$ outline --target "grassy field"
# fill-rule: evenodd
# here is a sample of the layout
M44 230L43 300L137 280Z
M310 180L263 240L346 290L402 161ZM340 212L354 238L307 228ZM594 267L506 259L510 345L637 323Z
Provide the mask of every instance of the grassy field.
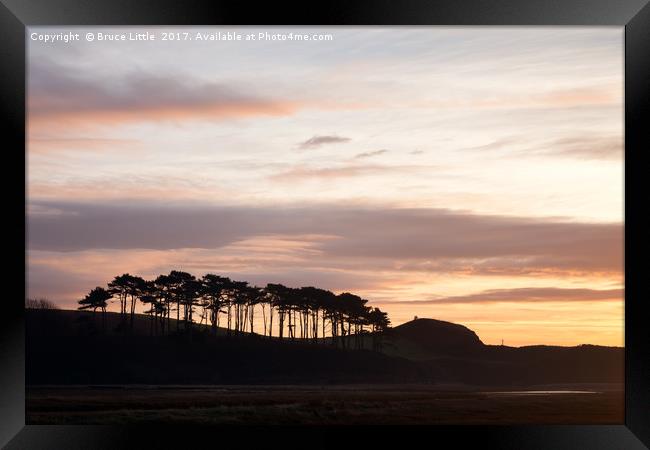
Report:
M332 425L351 424L618 424L623 422L623 392L619 390L596 392L469 391L423 385L349 385L345 386L103 386L27 387L27 424L123 424L146 423L261 425L271 424Z

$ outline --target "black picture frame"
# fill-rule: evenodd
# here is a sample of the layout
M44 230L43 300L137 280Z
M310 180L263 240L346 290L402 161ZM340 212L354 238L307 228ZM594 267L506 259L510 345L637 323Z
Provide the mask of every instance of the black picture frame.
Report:
M650 7L647 0L401 0L321 0L296 4L271 2L228 1L118 0L0 0L0 106L7 131L4 136L4 154L15 156L15 163L5 165L5 174L12 173L16 178L4 177L7 207L4 220L17 222L18 234L25 233L24 209L25 189L24 154L25 132L25 79L26 27L38 25L435 25L605 25L625 27L625 273L626 287L625 322L625 423L621 425L595 426L441 426L402 428L381 427L347 429L345 439L339 436L340 428L257 428L249 430L182 429L175 427L55 426L25 426L25 372L24 305L18 288L5 292L0 329L0 445L10 449L55 448L189 448L223 445L232 436L240 447L284 445L288 435L293 444L319 448L385 444L404 445L411 441L429 442L432 448L446 441L448 448L461 448L470 445L489 448L512 449L641 449L650 446L650 357L643 303L649 298L641 261L647 245L647 222L644 217L642 190L647 169L640 161L649 148L646 128L650 122ZM7 235L9 241L16 243L16 250L5 258L16 268L26 255L17 237ZM12 279L19 279L19 274L6 273Z

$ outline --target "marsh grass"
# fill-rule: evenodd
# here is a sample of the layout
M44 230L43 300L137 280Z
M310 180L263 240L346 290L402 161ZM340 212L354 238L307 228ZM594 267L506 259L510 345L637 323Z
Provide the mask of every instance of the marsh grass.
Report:
M376 424L615 424L623 422L623 394L616 391L588 394L491 395L483 392L438 391L431 387L397 386L379 389L360 387L295 388L290 386L256 387L246 387L215 389L106 389L98 390L85 387L69 388L30 388L27 395L27 424L136 424L141 423L246 425L289 424L314 425Z

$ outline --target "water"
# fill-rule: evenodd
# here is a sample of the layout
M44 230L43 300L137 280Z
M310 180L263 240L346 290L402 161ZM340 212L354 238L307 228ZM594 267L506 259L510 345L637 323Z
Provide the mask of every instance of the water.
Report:
M483 392L484 394L491 395L544 395L571 394L595 394L600 393L595 391L571 390L527 390L525 391L505 391Z

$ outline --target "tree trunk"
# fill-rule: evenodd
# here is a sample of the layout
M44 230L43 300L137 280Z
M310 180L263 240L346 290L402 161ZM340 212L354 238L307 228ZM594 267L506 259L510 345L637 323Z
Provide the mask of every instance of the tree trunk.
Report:
M266 304L262 303L263 320L264 326L264 331L263 336L266 336L267 324L265 310L265 305Z
M134 320L135 301L135 300L133 294L131 297L131 306L130 319L131 329L133 332Z
M227 311L227 326L228 334L230 337L231 323L231 313L232 305L228 304Z

